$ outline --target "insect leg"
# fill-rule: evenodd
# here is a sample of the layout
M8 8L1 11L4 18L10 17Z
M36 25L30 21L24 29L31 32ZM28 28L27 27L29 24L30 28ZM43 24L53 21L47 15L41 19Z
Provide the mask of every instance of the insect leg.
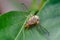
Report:
M44 35L49 36L49 34L48 30L41 25L40 24L37 28L37 29L40 33Z

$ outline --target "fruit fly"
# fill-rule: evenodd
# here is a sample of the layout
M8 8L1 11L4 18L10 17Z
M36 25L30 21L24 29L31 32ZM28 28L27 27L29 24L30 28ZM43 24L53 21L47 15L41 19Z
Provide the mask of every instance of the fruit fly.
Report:
M30 17L26 23L25 26L27 28L31 27L31 25L34 25L39 24L39 16L36 15L36 14L38 11L33 15L31 13Z

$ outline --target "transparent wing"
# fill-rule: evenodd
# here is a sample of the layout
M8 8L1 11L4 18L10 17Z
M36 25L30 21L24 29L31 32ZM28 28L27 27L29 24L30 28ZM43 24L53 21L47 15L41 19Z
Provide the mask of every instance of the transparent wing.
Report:
M49 34L48 30L41 25L38 25L36 28L38 32L42 34L42 35L49 36Z

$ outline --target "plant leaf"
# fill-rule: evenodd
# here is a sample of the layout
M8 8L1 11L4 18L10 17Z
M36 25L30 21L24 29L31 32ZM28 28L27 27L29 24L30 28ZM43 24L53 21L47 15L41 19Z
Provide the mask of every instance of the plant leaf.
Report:
M26 12L20 12L16 11L12 11L7 13L6 13L0 16L0 40L14 40L16 36L21 28L21 27L23 24L26 18L26 16L29 14Z
M60 0L49 0L42 10L36 15L39 15L40 17L40 21L41 25L47 29L50 34L51 35L47 38L50 40L60 40L59 36L60 38L60 30L59 32L60 28Z

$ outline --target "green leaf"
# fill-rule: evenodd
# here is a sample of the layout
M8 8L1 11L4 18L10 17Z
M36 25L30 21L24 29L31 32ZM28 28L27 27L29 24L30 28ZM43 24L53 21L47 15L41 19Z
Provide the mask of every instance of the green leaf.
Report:
M7 13L6 13L0 16L0 40L14 40L17 35L19 32L26 18L26 16L29 14L26 12L20 12L16 11L12 11Z
M38 16L40 16L40 24L47 29L50 34L48 38L50 40L60 40L60 1L58 0L49 0L42 10L38 13Z

